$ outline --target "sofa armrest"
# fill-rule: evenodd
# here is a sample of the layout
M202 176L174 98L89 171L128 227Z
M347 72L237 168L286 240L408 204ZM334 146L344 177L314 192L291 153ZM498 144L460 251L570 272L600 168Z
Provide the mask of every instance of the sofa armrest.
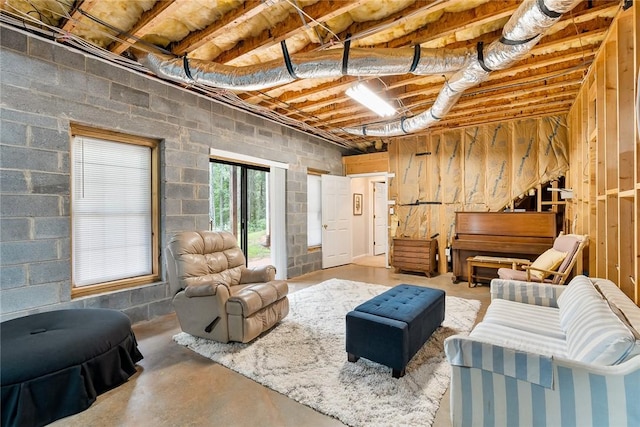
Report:
M455 335L447 338L444 343L446 357L451 365L480 369L511 377L548 388L552 388L553 382L552 356L525 352L494 344L462 335Z
M640 355L618 365L610 366L592 365L554 357L552 361L553 385L549 388L508 376L494 367L489 369L451 365L450 412L453 427L471 427L479 425L508 426L531 425L559 426L563 425L622 426L640 426L640 407L637 403L637 397L640 393Z
M270 265L265 265L267 266L262 266L250 268L246 268L242 269L240 279L240 284L257 283L266 283L275 279L276 270L274 266Z
M557 285L513 280L497 279L491 280L491 299L502 299L536 305L552 307L558 307L557 300L559 296L566 287L561 285Z

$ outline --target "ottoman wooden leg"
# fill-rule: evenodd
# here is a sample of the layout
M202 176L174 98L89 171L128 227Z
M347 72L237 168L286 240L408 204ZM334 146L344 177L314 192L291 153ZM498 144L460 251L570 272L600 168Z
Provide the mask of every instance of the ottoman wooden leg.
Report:
M360 357L355 355L356 354L348 353L348 361L351 362L356 362L358 361Z
M400 378L404 376L405 374L405 368L401 369L403 370L392 369L392 377L395 378Z

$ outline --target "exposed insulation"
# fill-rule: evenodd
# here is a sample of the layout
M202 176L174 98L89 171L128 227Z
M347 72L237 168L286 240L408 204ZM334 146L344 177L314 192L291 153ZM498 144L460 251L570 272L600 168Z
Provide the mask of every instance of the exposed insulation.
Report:
M537 160L538 150L538 145L537 120L532 119L516 121L511 125L513 126L512 177L513 189L519 192L517 195L523 194L538 184L538 164Z
M238 6L242 2L239 0L197 0L179 3L172 15L172 19L161 20L149 29L150 33L158 37L162 37L169 41L178 41L185 37L191 32L196 30L200 30L217 21L227 12Z
M487 158L486 165L487 174L486 172L485 190L486 204L489 211L498 211L508 204L510 200L511 177L509 139L509 129L508 125L500 124L492 124L484 126L486 138L486 154Z
M97 2L90 8L90 14L98 19L116 27L129 29L138 21L143 12L152 8L156 0L141 0L135 1L117 0L106 2ZM79 19L74 33L79 36L93 43L102 47L106 47L114 41L114 37L117 36L116 32L101 25L96 26L94 21L84 15Z
M399 25L395 25L384 31L379 32L374 35L360 38L354 41L353 46L356 47L372 46L381 43L385 43L400 37L424 26L438 21L444 13L443 9L434 12L409 19L407 19Z
M502 29L506 23L509 19L509 17L505 17L482 25L473 26L457 32L455 34L455 41L457 42L475 39L485 34L490 33Z
M479 125L475 127L467 128L464 132L465 141L464 150L464 187L465 191L464 198L464 203L467 205L479 204L484 205L486 199L485 194L485 176L487 159L486 154L485 134ZM487 210L484 207L480 210Z
M435 134L430 137L429 154L427 165L427 183L429 190L429 200L439 203L442 203L442 183L440 169L440 164L439 157L440 159L441 134Z
M395 173L389 193L391 199L396 200L398 225L396 236L415 238L426 238L438 233L441 250L449 244L455 233L455 211L501 211L513 200L526 194L530 189L562 176L568 168L566 116L551 117L509 122L432 133L424 144L421 136L410 136L393 140L389 145L389 158L390 172ZM421 195L416 206L415 194ZM424 163L418 161L423 156Z
M11 12L17 12L29 15L36 13L41 20L47 24L52 25L57 25L65 15L66 16L71 8L73 2L70 0L63 2L55 0L40 0L36 2L26 2L22 0L6 0L0 3L0 7Z
M563 172L569 168L569 160L566 145L556 143L559 140L566 141L568 137L567 123L564 117L546 117L539 120L538 136L539 146L538 174L540 182L547 182L557 179Z
M350 11L349 14L355 22L361 22L381 19L389 15L405 8L409 5L415 2L415 0L382 0L374 2L369 2Z
M462 139L462 131L457 130L443 133L441 140L441 151L440 160L441 164L442 200L444 204L459 203L463 201L462 188L462 181L461 158L463 140Z
M402 205L413 203L420 199L420 180L426 180L423 171L426 166L424 157L416 155L419 151L416 143L415 138L406 138L399 142L399 153L398 166L398 174L396 177L399 181L397 204Z

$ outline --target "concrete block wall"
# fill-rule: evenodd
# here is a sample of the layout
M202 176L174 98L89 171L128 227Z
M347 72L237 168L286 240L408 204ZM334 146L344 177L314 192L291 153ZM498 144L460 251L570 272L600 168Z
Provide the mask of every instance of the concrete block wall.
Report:
M71 299L70 218L70 147L69 126L72 122L161 140L160 239L163 248L172 233L179 230L208 228L209 184L209 148L215 148L290 164L287 174L287 227L288 277L294 277L321 268L321 253L306 251L306 168L329 170L336 175L342 173L341 148L314 137L218 103L168 83L116 66L53 42L1 25L0 33L0 321L36 312L71 307L107 307L125 311L135 322L172 312L170 301L174 292L164 281L127 290Z

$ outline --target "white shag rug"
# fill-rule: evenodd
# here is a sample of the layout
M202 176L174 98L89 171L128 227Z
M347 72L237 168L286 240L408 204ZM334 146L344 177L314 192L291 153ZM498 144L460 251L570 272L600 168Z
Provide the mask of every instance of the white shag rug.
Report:
M336 418L349 426L431 426L443 395L450 383L450 367L444 356L443 340L450 335L470 332L480 306L479 301L446 296L444 323L408 364L405 376L399 379L392 378L391 368L361 358L355 363L348 362L345 347L345 315L361 303L389 289L387 286L336 279L332 279L290 294L290 314L272 330L248 344L234 343L224 344L180 333L172 337L177 343L320 412Z

